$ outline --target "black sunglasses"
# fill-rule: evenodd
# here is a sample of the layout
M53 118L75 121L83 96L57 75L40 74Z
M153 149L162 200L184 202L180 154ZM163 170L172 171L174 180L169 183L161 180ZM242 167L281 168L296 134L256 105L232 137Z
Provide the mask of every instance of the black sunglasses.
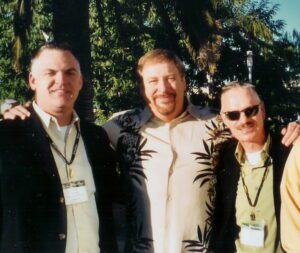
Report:
M227 118L228 119L232 121L235 121L240 119L240 116L243 111L244 113L247 118L251 117L256 116L259 110L259 105L261 104L258 104L253 106L248 107L243 110L239 111L233 111L223 112Z

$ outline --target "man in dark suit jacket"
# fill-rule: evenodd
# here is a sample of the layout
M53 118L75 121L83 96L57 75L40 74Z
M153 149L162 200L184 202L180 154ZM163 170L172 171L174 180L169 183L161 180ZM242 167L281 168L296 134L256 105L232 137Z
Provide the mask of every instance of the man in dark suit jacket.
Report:
M217 187L215 216L213 236L214 252L257 252L261 253L268 252L281 252L279 233L280 195L280 183L284 166L289 150L281 144L281 137L269 134L264 123L265 117L265 110L264 105L257 94L253 85L236 82L232 82L224 88L221 95L221 116L224 122L230 130L234 138L222 147L220 160L217 170Z
M105 132L102 128L86 122L79 119L73 108L82 85L82 79L79 62L70 48L64 44L49 43L41 47L33 57L29 79L30 88L35 91L35 101L30 109L31 116L24 120L2 121L0 125L0 252L16 252L20 253L45 252L65 253L82 252L117 252L116 247L112 209L112 201L114 182L114 155L109 145L109 141Z

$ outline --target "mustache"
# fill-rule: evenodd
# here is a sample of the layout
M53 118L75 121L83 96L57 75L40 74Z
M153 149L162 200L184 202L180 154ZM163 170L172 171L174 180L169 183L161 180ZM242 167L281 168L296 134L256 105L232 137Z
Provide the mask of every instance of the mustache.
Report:
M241 129L254 126L255 125L254 122L248 121L247 122L240 125L239 128Z
M169 92L161 94L157 94L153 97L156 98L162 98L172 96L176 96L176 93L174 92Z

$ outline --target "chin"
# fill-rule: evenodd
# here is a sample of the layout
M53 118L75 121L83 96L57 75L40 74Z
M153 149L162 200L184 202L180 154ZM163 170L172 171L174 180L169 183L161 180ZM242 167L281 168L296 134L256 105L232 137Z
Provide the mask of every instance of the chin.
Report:
M245 135L245 134L243 135L238 139L244 142L255 142L255 141L257 138L258 137L254 134L249 134Z
M53 105L57 108L68 108L73 107L74 103L73 103L69 101L61 101L63 102L56 103Z
M159 109L157 110L161 112L159 113L166 114L171 114L173 111L174 113L175 107L174 105L164 105L166 106L162 106L156 107Z

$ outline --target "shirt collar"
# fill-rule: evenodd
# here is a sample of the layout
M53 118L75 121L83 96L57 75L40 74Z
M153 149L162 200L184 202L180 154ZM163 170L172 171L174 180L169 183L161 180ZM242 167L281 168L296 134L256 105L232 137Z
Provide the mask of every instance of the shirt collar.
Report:
M235 156L240 165L243 165L245 162L245 152L241 144L239 142L235 150ZM269 156L269 151L271 139L270 134L268 134L267 140L264 144L264 145L262 149L261 156L261 160L264 162Z
M57 128L60 129L60 127L58 123L56 118L42 110L36 103L34 100L33 105L33 107L35 111L41 120L45 128L46 126L47 130L49 128L51 123L54 123ZM79 124L79 117L75 111L76 110L73 110L73 114L72 121L70 124L71 125L78 121Z

